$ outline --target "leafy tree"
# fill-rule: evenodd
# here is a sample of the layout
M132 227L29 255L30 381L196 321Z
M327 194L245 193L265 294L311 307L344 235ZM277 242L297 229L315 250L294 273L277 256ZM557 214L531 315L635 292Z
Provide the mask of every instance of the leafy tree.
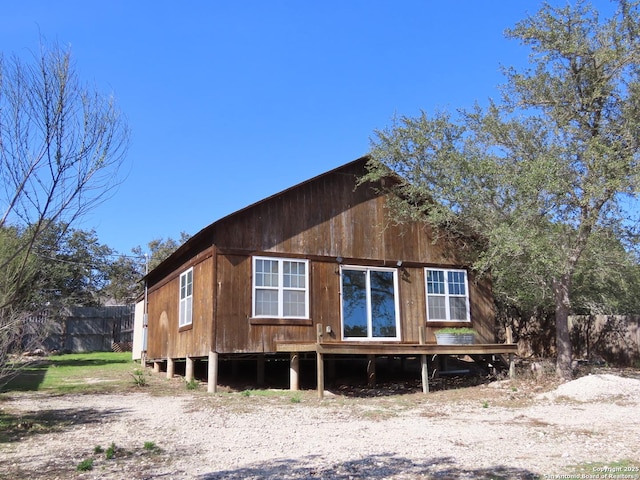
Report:
M135 302L136 298L142 293L142 285L141 280L145 273L145 257L142 255L119 255L116 259L112 261L108 267L108 283L103 291L103 297L110 299L118 304L129 304Z
M383 178L391 168L401 180L391 187L399 195L393 205L398 219L409 217L428 220L444 235L449 232L467 240L469 259L481 273L491 270L497 288L527 290L530 302L551 300L555 310L557 374L571 379L571 348L568 321L577 273L582 265L600 268L598 239L612 233L623 242L632 237L626 235L638 219L627 218L626 202L638 197L638 149L640 145L639 16L637 2L619 1L616 13L604 20L586 1L580 1L560 8L545 3L538 13L519 22L506 35L531 48L530 67L520 72L513 68L505 69L506 81L500 101L491 101L487 108L476 107L453 116L445 112L397 119L390 128L377 132L372 147L369 175L362 180Z
M36 247L44 237L55 239L57 224L72 225L92 207L105 199L119 183L119 170L125 158L129 134L127 125L111 97L105 96L81 84L72 62L70 52L55 45L48 47L42 45L40 51L28 62L17 56L0 57L0 176L3 187L0 191L0 230L3 236L0 272L10 274L2 284L3 290L0 294L0 335L8 338L19 334L20 320L43 308L32 301L36 298L32 292ZM0 358L0 374L3 365Z
M68 228L66 224L56 224L40 237L34 251L39 268L38 276L38 284L44 301L49 304L63 305L96 306L101 305L104 301L105 290L108 285L109 273L111 269L113 250L107 246L99 243L95 230L80 230Z
M107 269L108 283L102 291L103 297L112 299L118 303L132 303L143 293L143 285L141 281L145 274L158 265L169 256L189 238L188 234L181 232L180 240L176 240L170 237L166 239L161 238L152 240L147 244L147 250L139 246L132 248L132 255L121 255L110 262Z
M593 234L575 274L571 298L573 306L573 311L577 314L633 315L640 312L640 265L635 256L628 252L612 232L604 230L599 230Z

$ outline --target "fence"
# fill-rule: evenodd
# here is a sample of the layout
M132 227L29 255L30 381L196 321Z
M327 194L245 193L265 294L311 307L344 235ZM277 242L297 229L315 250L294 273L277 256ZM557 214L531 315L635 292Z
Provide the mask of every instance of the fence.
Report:
M589 315L587 316L573 316L568 319L575 359L601 359L612 365L640 365L640 316Z
M62 317L49 323L50 332L43 342L44 348L50 351L81 352L95 351L130 350L133 338L134 314L134 305L124 306L82 307L70 307Z

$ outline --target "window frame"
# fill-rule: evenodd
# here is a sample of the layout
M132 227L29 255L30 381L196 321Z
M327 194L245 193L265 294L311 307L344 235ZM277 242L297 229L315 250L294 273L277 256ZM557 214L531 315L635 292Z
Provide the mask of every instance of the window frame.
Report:
M252 319L279 319L284 321L293 320L310 320L310 272L309 267L310 263L308 259L279 257L261 256L252 256L252 307L251 311ZM257 262L261 260L266 261L277 262L278 266L277 279L278 284L276 286L268 285L257 285ZM284 276L285 276L284 267L285 262L290 262L304 265L304 287L285 287ZM257 314L258 290L269 290L277 292L277 314ZM284 315L284 309L285 305L284 296L287 291L304 293L304 315Z
M435 267L424 267L425 291L426 318L428 323L445 322L460 324L466 323L467 324L471 323L470 294L469 288L468 273L466 269L439 268ZM445 318L431 319L429 315L429 297L439 297L445 299ZM444 276L444 293L429 293L429 283L428 276L430 271L435 272L443 272ZM464 274L464 284L465 294L463 295L449 292L450 288L449 273L460 273ZM466 319L451 319L451 298L465 298L465 305Z
M401 335L400 295L399 286L398 268L354 265L340 265L340 307L341 337L342 341L360 341L364 342L387 341L401 341ZM366 272L365 288L366 288L366 307L367 335L358 337L350 336L345 336L344 309L343 274L344 270L353 270ZM371 301L371 271L382 272L391 272L393 275L393 285L395 332L395 336L391 337L385 336L373 336L373 323Z
M191 326L193 323L193 299L194 269L191 267L180 274L178 287L179 291L178 320L178 325L179 329L185 328ZM183 279L185 279L184 290L184 298L183 295ZM185 307L183 311L183 303Z

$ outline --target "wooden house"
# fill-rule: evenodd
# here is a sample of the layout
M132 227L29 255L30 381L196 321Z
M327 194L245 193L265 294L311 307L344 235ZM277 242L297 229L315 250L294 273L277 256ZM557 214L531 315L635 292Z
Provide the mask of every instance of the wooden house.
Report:
M219 358L254 355L259 362L264 355L278 354L290 360L291 388L297 389L300 354L317 358L317 386L321 396L324 388L324 356L420 356L423 360L423 380L427 380L427 356L439 354L513 354L516 345L495 343L494 311L490 280L477 280L457 259L455 246L434 243L429 226L420 223L399 225L389 221L385 195L374 184L357 185L357 181L365 172L367 157L363 157L263 200L219 220L199 231L146 277L146 313L147 323L145 360L172 377L176 361L186 361L185 378L192 379L195 361L207 361L209 391L216 390ZM476 332L476 344L448 346L435 344L434 331L444 326L472 326Z

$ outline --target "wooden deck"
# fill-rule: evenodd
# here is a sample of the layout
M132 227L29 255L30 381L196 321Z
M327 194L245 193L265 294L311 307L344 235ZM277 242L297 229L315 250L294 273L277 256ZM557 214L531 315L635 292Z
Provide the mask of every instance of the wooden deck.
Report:
M425 327L420 327L420 343L362 342L326 342L322 325L318 323L317 328L316 342L288 342L276 343L276 352L290 353L290 385L292 390L298 390L299 360L299 354L306 352L315 352L317 357L317 385L319 399L324 396L324 355L366 355L370 359L367 373L369 378L375 378L375 356L398 355L413 355L420 356L421 362L421 375L423 392L427 393L429 388L428 381L428 357L438 355L480 355L491 354L508 355L509 361L509 373L512 378L515 374L514 359L517 349L517 343L489 344L443 345L426 342ZM506 338L511 341L511 335L509 330Z
M513 354L517 352L517 344L510 343L496 344L445 345L433 344L373 343L369 342L338 342L300 343L294 342L290 343L277 343L276 352L291 353L314 352L324 354L363 355L471 355L494 354Z

